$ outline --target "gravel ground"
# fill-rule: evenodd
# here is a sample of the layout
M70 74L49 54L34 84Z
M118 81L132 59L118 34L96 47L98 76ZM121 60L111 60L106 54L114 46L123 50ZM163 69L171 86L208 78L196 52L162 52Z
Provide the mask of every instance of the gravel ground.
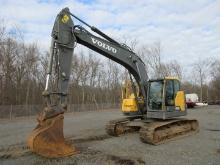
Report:
M21 164L29 164L33 165L44 164L52 165L57 164L89 164L104 164L108 165L121 164L127 165L142 164L156 165L160 164L175 165L220 165L220 106L207 106L188 110L188 118L195 118L199 120L200 126L200 132L194 135L166 143L158 146L154 146L142 143L139 139L138 133L133 133L118 137L111 137L105 134L105 124L110 120L122 117L122 116L119 110L115 110L87 112L79 112L65 115L64 132L67 138L74 142L75 146L80 150L80 154L66 158L58 159L47 159L31 153L25 145L25 140L28 134L34 127L36 125L35 118L22 118L11 120L0 120L0 165Z

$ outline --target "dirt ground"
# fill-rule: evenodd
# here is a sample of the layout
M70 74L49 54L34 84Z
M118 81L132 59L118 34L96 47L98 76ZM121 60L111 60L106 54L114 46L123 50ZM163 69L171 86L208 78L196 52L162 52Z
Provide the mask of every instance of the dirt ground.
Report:
M47 159L34 154L29 151L25 144L28 133L36 126L35 118L24 118L9 120L0 120L0 164L3 165L17 164L30 165L47 164L45 165L67 164L71 165L75 164L84 165L94 165L98 164L111 165L119 164L130 165L140 165L144 164L149 165L201 165L220 165L220 106L209 106L207 107L197 108L188 110L188 118L195 118L199 120L200 126L200 132L194 135L173 141L157 146L145 144L140 141L138 133L132 133L118 137L114 137L108 136L105 132L105 125L109 120L122 117L120 110L111 110L87 112L80 112L68 114L65 115L64 132L67 139L74 143L76 147L80 150L80 154L65 158L55 159Z

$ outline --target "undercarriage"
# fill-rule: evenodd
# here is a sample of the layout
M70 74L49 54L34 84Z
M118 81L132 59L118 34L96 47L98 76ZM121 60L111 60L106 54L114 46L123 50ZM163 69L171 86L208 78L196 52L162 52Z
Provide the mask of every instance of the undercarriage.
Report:
M145 143L156 145L163 143L179 138L190 135L199 131L199 125L197 120L193 119L189 119L181 118L165 120L151 119L147 119L147 120L140 117L125 117L127 118L122 118L117 120L113 120L109 121L106 125L106 131L109 135L114 136L119 136L128 133L135 132L139 132L141 141Z

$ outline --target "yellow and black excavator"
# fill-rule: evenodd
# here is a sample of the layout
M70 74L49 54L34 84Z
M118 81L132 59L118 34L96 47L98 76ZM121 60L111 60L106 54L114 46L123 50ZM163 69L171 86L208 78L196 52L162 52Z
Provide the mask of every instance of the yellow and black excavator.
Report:
M127 46L119 43L105 34L101 31L93 26L91 26L71 13L68 8L64 8L57 16L53 27L52 34L51 51L45 89L43 93L45 100L45 108L39 115L37 119L38 123L37 127L33 130L28 138L27 144L32 151L40 155L51 158L68 156L78 153L75 147L67 143L64 138L63 131L63 125L64 113L67 107L68 82L69 82L72 58L73 51L77 43L81 44L110 59L120 64L126 68L130 75L130 89L124 88L123 96L122 111L125 116L125 118L109 121L106 126L106 131L109 135L116 136L129 132L140 131L140 137L143 142L154 144L159 144L180 136L187 135L198 131L198 121L193 119L177 118L186 115L185 97L184 92L180 90L180 81L176 78L168 77L161 79L153 80L149 80L144 62ZM99 36L93 34L81 26L73 24L72 16L76 19L87 26ZM52 87L51 82L51 75L56 74L56 88Z
M194 133L198 131L198 121L194 119L188 120L190 119L175 118L181 114L182 116L186 115L186 109L185 96L184 91L180 91L180 80L176 77L167 77L159 79L150 80L148 81L147 104L147 118L138 117L138 116L133 117L131 114L139 111L139 109L144 108L145 104L144 100L137 85L135 85L131 77L131 81L126 80L122 88L122 111L125 115L130 117L111 121L106 125L106 129L109 134L115 136L128 132L132 132L139 131L140 135L140 139L144 142L156 145L167 142L167 141Z

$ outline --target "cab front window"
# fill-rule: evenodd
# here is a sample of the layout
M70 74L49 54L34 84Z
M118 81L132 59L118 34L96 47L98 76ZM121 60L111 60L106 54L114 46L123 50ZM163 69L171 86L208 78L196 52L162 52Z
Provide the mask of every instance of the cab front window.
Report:
M153 81L149 83L149 91L148 102L148 106L151 108L149 109L156 110L161 110L162 108L163 88L163 82L162 80L160 81Z

